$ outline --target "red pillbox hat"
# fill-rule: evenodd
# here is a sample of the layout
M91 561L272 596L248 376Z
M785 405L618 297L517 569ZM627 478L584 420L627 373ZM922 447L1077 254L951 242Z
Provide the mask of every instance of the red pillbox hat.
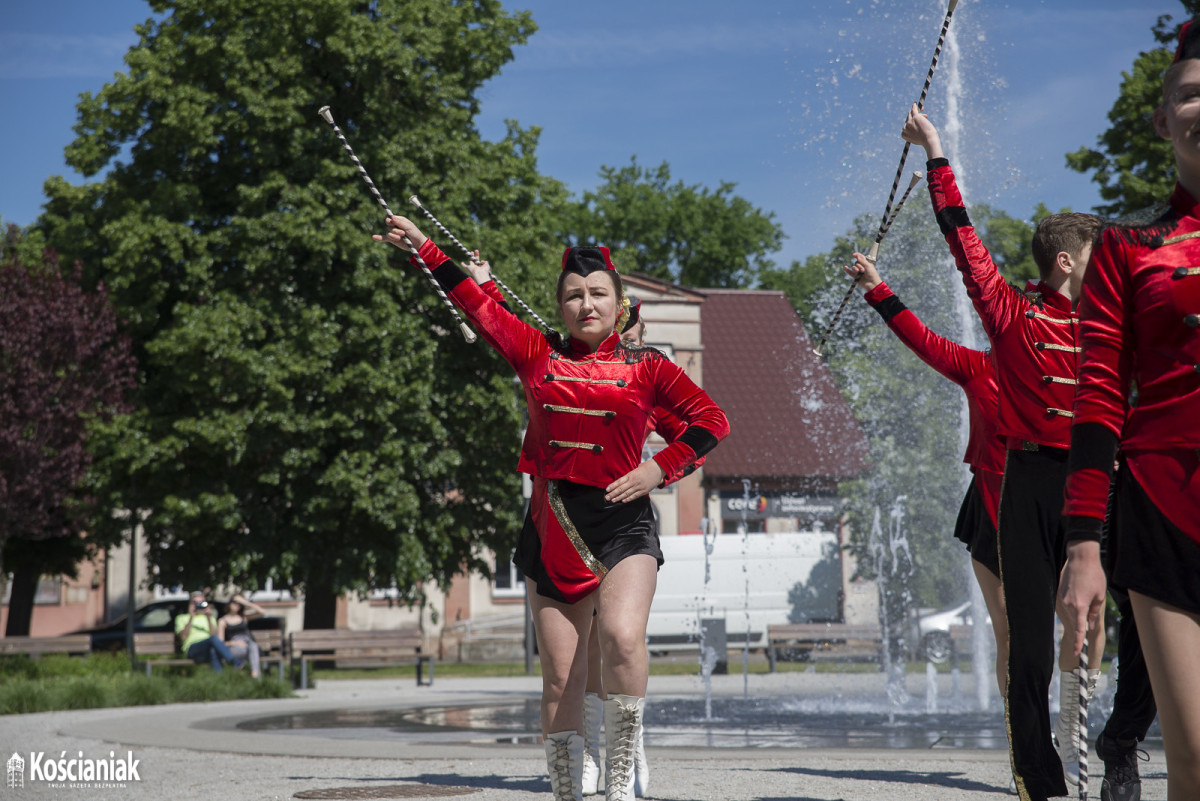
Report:
M568 248L564 251L562 261L562 270L584 276L599 270L616 270L611 261L609 249L603 246L579 246Z
M1187 22L1181 27L1176 51L1173 64L1185 59L1200 58L1200 26L1196 25L1196 18Z

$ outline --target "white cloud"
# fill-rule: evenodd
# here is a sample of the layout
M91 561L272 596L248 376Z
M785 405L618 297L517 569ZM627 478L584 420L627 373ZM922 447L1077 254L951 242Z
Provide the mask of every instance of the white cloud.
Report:
M132 30L118 35L74 35L11 33L0 34L0 80L89 77L110 78L123 64L124 53L137 42L137 35Z

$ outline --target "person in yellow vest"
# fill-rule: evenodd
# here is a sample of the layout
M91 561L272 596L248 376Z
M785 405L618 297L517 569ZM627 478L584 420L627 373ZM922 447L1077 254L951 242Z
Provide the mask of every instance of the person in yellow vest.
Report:
M217 637L218 628L215 610L208 601L204 593L198 590L191 593L187 613L177 615L174 622L175 632L180 643L180 650L190 659L199 664L208 662L215 672L222 672L224 662L239 667L245 664L243 660L236 659L224 642Z

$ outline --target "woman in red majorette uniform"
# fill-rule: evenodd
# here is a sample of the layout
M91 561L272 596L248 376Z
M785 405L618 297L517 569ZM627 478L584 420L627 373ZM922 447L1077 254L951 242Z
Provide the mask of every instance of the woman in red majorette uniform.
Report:
M549 770L556 799L581 799L583 754L582 713L587 670L586 647L593 611L600 631L605 689L606 799L633 800L633 754L639 738L648 673L645 632L662 554L648 493L667 477L679 475L729 433L727 418L718 406L660 351L621 342L623 285L605 247L567 247L555 296L569 335L565 340L530 327L497 302L405 217L390 217L388 234L374 237L406 250L407 237L445 291L519 375L528 405L529 421L517 469L533 476L533 495L514 561L527 578L543 676L542 725ZM640 461L650 419L656 408L665 409L687 423L684 432L650 460Z
M866 256L855 252L855 264L842 268L864 291L865 302L876 310L899 340L930 367L962 388L968 403L969 437L963 460L969 467L972 479L957 517L954 536L963 542L971 556L971 564L991 619L996 646L996 675L1001 697L1006 693L1005 681L1008 652L1008 637L997 545L997 519L1005 452L1004 443L996 431L998 387L990 353L965 347L933 332L895 295Z
M1195 19L1182 28L1174 64L1163 75L1163 101L1152 117L1156 132L1173 145L1178 182L1166 206L1146 224L1109 226L1102 235L1085 278L1080 309L1082 349L1074 410L1065 511L1069 517L1068 556L1059 590L1069 625L1079 631L1102 623L1105 587L1098 542L1116 452L1124 463L1116 477L1109 547L1117 547L1113 582L1129 591L1161 723L1168 774L1168 797L1174 801L1200 798L1200 266L1200 45L1200 27Z

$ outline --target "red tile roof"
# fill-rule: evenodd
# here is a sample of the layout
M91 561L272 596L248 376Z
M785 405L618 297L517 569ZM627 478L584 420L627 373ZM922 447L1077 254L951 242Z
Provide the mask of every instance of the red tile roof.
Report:
M718 481L744 477L768 477L781 479L850 478L865 469L869 445L822 359L812 352L812 344L788 299L779 291L699 290L706 296L701 311L703 348L703 387L727 413L732 433L709 456L704 468L706 478Z

